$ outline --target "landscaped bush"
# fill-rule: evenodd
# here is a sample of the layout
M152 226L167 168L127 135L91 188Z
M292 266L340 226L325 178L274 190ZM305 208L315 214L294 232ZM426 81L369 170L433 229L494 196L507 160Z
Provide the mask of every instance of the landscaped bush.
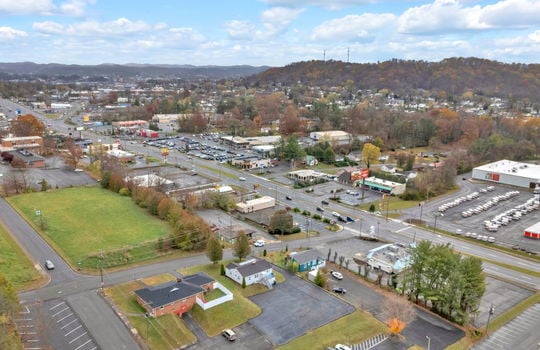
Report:
M302 215L310 217L311 215L310 211L306 210L305 209L302 213Z

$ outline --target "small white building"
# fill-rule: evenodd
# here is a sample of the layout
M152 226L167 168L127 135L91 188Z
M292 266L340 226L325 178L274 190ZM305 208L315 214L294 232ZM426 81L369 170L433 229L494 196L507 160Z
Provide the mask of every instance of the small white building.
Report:
M271 265L268 261L255 258L239 263L230 262L225 268L225 275L234 281L241 285L244 279L247 286L257 283L263 284L271 288L276 283L275 276Z
M268 196L264 196L243 202L241 202L236 204L236 209L240 212L245 214L248 213L265 209L275 207L275 198Z
M350 144L352 139L350 134L344 131L338 130L334 130L330 131L319 131L310 133L310 138L316 141L327 141L332 144L341 145L345 145Z

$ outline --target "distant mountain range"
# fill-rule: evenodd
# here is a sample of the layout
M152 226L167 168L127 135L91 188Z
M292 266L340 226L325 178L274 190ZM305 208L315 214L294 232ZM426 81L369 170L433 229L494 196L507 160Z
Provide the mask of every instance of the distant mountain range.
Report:
M260 86L277 83L292 87L298 84L309 86L318 86L327 87L348 85L358 89L371 89L375 91L382 89L387 89L402 96L407 96L413 91L420 89L433 92L443 92L448 96L458 97L465 92L470 91L478 95L528 99L532 102L540 103L540 64L509 64L478 58L450 58L437 62L418 61L408 60L393 60L376 63L369 63L363 64L338 61L313 61L293 63L284 67L268 69L258 74L244 78L245 84L249 86Z
M469 91L479 95L503 97L514 99L527 99L533 103L540 103L540 64L508 64L490 60L471 57L469 58L450 58L435 62L396 59L375 63L351 63L339 61L310 61L293 63L283 67L253 66L244 65L232 66L204 66L157 64L111 64L89 65L39 64L30 62L0 63L0 80L40 78L46 80L56 79L65 82L106 81L122 77L128 78L139 77L145 79L188 80L202 80L238 79L246 86L259 87L277 85L293 87L299 84L307 86L319 86L329 88L335 86L347 86L351 89L366 89L377 90L386 89L401 96L409 96L420 89L458 98L464 93Z
M69 65L52 63L48 64L38 64L31 62L18 62L14 63L0 63L0 79L21 78L64 78L61 80L68 80L89 81L99 77L98 81L104 78L137 77L163 79L183 79L187 80L202 79L210 79L214 80L225 79L235 79L259 73L268 69L268 66L255 67L246 65L230 66L209 66L142 64L127 64L123 65L115 64L85 65Z

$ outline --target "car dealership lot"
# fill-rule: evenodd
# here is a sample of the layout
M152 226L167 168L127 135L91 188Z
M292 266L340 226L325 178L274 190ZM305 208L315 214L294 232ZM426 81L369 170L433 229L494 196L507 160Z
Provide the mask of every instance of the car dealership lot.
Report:
M490 185L478 184L475 189L479 195L448 208L441 212L439 210L441 206L453 202L457 199L468 196L461 195L449 196L442 200L438 200L433 210L425 210L423 220L432 227L435 223L435 216L437 216L437 227L455 233L458 228L462 230L464 236L467 232L479 235L493 236L498 245L525 247L540 253L540 241L524 237L523 233L526 228L540 221L540 209L532 209L528 212L523 211L518 218L514 218L506 223L500 225L494 230L488 230L485 223L501 216L506 212L515 210L534 198L532 193L526 190L521 190L500 186L491 186L494 189L487 190ZM471 210L475 211L472 215L464 217L463 212ZM516 190L516 195L508 195Z

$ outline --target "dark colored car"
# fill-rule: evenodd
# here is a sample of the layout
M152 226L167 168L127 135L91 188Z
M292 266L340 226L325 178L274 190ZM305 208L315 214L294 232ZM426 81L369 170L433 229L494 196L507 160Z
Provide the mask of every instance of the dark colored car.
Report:
M316 210L320 212L324 212L324 209L320 207L316 207Z
M287 200L292 200L292 197L288 195L285 197Z
M324 205L329 205L329 202L325 200L323 200L320 202Z
M346 289L345 289L341 287L335 287L331 290L334 292L340 294L344 294L346 293Z

